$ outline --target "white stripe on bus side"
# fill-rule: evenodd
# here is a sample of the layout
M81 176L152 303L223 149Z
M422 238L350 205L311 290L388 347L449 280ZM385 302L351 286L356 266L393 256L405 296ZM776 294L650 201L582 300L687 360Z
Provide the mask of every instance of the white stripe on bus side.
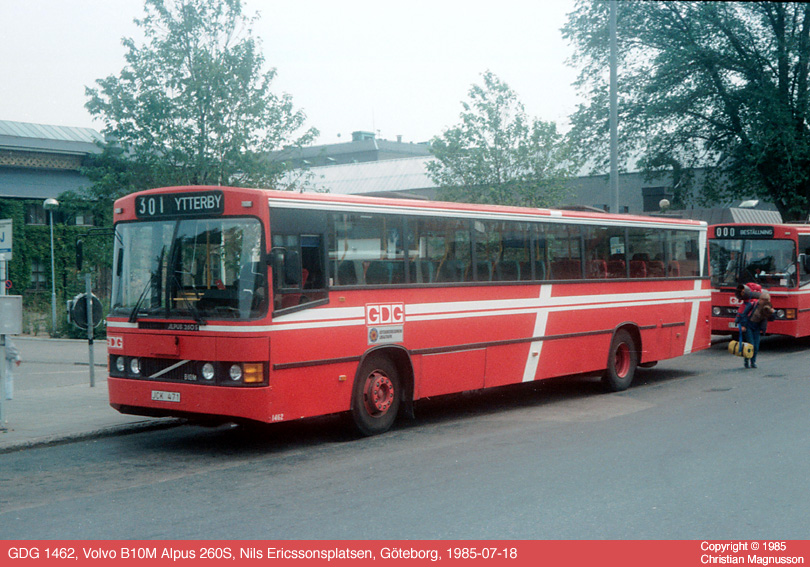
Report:
M640 293L604 295L551 297L552 284L542 285L539 298L484 301L469 301L411 304L406 304L405 322L434 321L460 319L471 317L485 317L547 313L561 311L572 311L662 305L690 302L695 308L699 303L711 300L711 291L700 289L701 282L697 281L693 291ZM345 308L330 308L326 307L288 315L278 319L271 325L239 326L209 324L201 326L200 331L230 332L235 333L275 332L292 330L362 326L366 324L363 307ZM137 328L136 323L110 321L107 326L120 329ZM689 322L696 325L698 309L694 309Z
M694 344L694 340L697 328L699 312L700 311L699 307L701 299L698 297L691 301L691 310L687 335L684 351L684 355L689 354L692 352ZM696 292L700 291L701 283L700 281L695 281L695 290Z
M540 358L540 355L544 341L535 341L530 344L523 375L523 382L533 381L535 379ZM547 309L541 309L537 311L533 333L532 337L540 337L544 336L549 312ZM542 285L539 296L541 304L548 301L551 297L552 285Z

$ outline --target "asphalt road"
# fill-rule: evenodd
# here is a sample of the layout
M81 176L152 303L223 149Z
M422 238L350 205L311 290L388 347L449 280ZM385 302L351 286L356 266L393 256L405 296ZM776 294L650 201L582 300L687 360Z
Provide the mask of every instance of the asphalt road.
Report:
M732 539L809 539L807 512L810 507L810 433L808 352L810 342L765 338L757 370L743 370L741 362L724 351L725 345L638 371L636 386L620 394L602 394L593 379L579 378L432 400L417 405L417 421L402 423L386 435L363 440L346 435L335 417L247 430L239 427L204 428L189 426L35 449L0 455L0 523L3 539Z

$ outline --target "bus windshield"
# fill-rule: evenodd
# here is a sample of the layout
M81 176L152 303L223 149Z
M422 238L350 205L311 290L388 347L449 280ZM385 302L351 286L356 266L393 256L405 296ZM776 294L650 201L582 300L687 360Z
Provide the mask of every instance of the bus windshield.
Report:
M724 239L710 241L710 252L712 271L711 279L714 287L733 287L739 284L755 282L766 287L796 287L796 243L791 240L764 240Z
M258 220L251 218L230 218L226 219L202 219L160 220L116 225L115 258L111 314L128 317L132 323L140 317L191 318L201 324L210 319L229 319L244 320L259 317L267 311L267 264L263 261L262 228Z

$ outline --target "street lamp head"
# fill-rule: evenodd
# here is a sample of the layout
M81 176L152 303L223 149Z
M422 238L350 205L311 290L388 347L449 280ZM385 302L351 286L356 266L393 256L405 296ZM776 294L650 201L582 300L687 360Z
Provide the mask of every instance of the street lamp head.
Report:
M47 198L44 202L42 207L46 210L54 210L58 208L59 206L59 201L54 198Z

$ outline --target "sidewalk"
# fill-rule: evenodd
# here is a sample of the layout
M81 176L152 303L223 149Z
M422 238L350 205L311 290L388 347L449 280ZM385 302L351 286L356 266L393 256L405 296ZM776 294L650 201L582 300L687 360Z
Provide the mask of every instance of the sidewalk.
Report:
M106 344L102 341L94 342L94 387L90 387L89 350L87 340L51 339L11 337L20 350L23 361L20 366L14 368L14 400L3 400L5 423L1 424L7 430L0 432L0 454L21 449L107 435L119 434L154 428L169 427L183 422L173 419L122 415L109 406L106 379Z

